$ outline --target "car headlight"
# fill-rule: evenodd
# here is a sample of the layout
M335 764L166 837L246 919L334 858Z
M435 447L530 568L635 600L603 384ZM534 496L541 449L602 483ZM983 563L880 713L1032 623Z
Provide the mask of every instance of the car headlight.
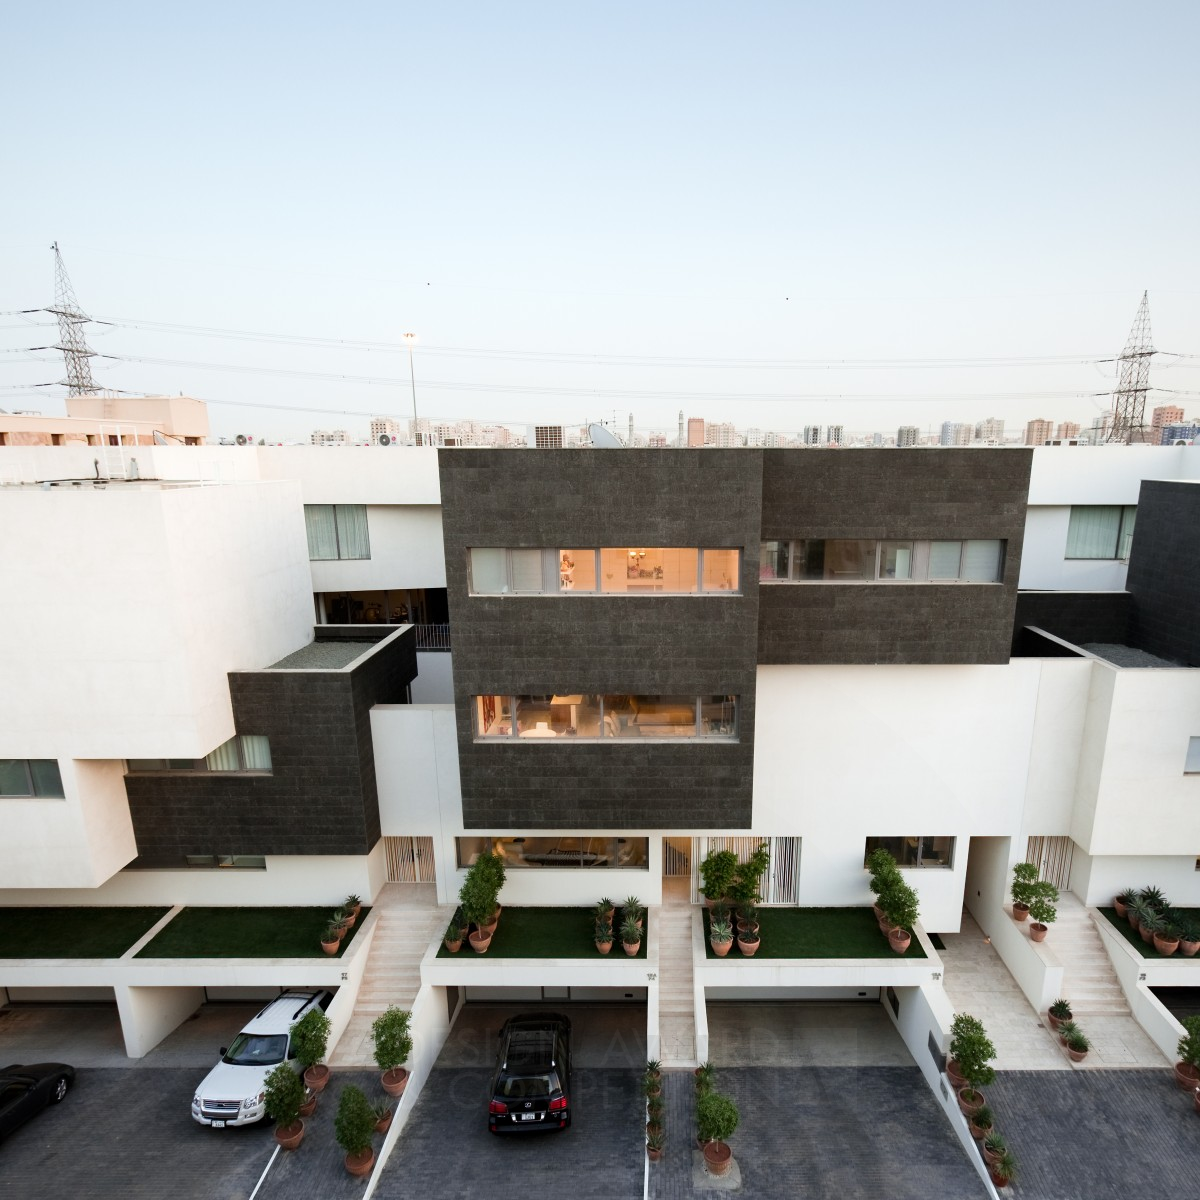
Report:
M242 1108L247 1109L251 1109L261 1104L265 1097L265 1091L258 1094L247 1098L242 1101Z
M201 1103L201 1097L199 1093L196 1093L193 1098L192 1103L192 1107L199 1107Z

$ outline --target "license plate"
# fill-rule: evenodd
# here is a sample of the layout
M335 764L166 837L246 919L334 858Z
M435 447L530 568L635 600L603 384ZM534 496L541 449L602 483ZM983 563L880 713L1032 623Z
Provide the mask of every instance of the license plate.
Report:
M223 1128L227 1125L225 1120L212 1120L210 1125L214 1128Z
M537 1113L522 1113L519 1118L523 1121L530 1121L535 1120L539 1117Z

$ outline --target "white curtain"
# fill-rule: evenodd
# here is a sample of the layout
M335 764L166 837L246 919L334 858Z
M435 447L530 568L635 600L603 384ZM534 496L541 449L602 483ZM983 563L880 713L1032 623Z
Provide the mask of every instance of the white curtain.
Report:
M337 556L343 559L370 559L370 551L366 505L336 505L335 512L339 551Z
M512 577L513 591L520 593L540 593L544 591L542 557L542 551L538 549L510 549L509 554Z
M506 551L500 548L474 548L469 551L470 559L470 589L474 594L501 594L507 591L506 562Z
M1112 559L1116 557L1122 510L1120 506L1090 506L1072 506L1067 540L1066 555L1067 559Z
M206 757L207 770L215 772L223 772L238 771L240 767L240 760L238 752L237 739L236 737L218 747Z
M999 540L968 540L964 544L961 573L961 580L975 582L997 582L1000 574L1001 544Z
M337 536L334 514L334 505L305 505L304 508L310 561L338 559Z
M934 580L943 579L955 579L959 577L962 543L958 541L932 541L930 545L929 578Z
M259 735L243 735L240 740L244 769L252 771L270 771L272 766L268 737Z

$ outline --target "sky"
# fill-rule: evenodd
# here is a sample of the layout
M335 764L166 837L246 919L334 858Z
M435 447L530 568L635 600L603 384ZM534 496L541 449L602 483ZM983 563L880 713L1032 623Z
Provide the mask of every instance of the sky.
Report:
M853 432L1001 416L1012 430L1034 417L1087 422L1110 406L1116 357L1147 289L1157 349L1152 372L1152 399L1200 414L1200 356L1200 320L1200 157L1196 152L1200 7L1193 0L982 4L889 2L501 4L67 3L8 12L0 48L4 148L0 210L0 313L52 304L57 240L82 309L112 324L88 326L96 382L126 391L196 395L209 401L213 435L298 440L320 427L365 433L370 413L408 419L413 399L403 332L416 333L413 367L420 416L514 423L611 421L674 433L678 413L782 432L838 422ZM63 413L64 375L61 354L25 349L55 342L42 317L0 316L0 408Z

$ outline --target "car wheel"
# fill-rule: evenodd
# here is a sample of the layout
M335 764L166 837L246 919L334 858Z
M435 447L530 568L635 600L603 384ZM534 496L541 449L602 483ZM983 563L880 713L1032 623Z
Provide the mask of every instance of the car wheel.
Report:
M51 1098L51 1103L60 1103L66 1096L69 1089L69 1082L66 1076L59 1076L54 1083Z

